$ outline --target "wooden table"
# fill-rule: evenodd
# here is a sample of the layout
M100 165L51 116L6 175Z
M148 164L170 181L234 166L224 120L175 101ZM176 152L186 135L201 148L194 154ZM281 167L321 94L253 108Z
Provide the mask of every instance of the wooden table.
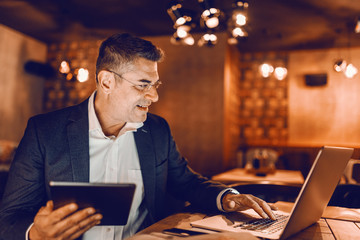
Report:
M237 168L212 176L212 180L218 181L226 184L241 183L253 183L260 182L289 184L296 184L301 185L305 182L303 176L300 171L286 170L277 170L273 173L265 176L258 176L252 173L248 173L245 169L241 168Z
M360 239L360 209L352 210L354 209L349 209L332 207L328 207L325 211L322 218L316 223L287 239L290 240L302 240L306 239L317 240L322 240L326 239L333 240L341 240ZM177 213L166 218L141 231L128 240L151 240L172 239L176 240L185 239L207 239L221 240L225 239L229 240L238 239L258 239L249 234L229 233L221 233L201 235L197 237L191 237L187 238L181 237L176 237L160 233L165 229L175 227L187 229L191 229L190 222L202 219L207 215L200 213ZM280 202L275 204L283 211L288 211L291 205L283 202ZM353 220L345 220L333 219L334 216L348 217Z

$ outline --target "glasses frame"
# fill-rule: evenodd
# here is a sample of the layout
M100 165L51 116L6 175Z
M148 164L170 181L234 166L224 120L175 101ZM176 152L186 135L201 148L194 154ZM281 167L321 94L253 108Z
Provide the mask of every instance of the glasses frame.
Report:
M148 83L138 84L134 83L131 81L125 78L119 74L111 70L106 70L116 75L122 79L128 82L133 85L136 89L142 92L146 92L150 91L153 86L155 89L159 89L157 88L163 83L159 80L158 80L153 84Z

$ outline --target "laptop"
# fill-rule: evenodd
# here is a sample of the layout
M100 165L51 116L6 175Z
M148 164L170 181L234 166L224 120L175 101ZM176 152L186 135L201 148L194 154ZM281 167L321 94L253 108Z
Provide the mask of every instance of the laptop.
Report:
M353 153L354 148L348 148L324 146L320 150L304 183L294 204L291 214L280 211L273 211L278 220L263 219L252 209L240 212L226 213L221 215L217 215L200 220L191 222L193 227L218 231L248 232L258 237L270 239L285 239L292 235L317 222L322 215L336 187L347 164Z
M116 184L108 183L95 183L73 182L63 182L49 181L51 197L54 203L54 208L56 209L65 205L73 202L78 204L80 210L89 207L94 207L97 211L103 215L100 225L126 225L132 204L134 194L136 187L136 185L132 183L120 183Z

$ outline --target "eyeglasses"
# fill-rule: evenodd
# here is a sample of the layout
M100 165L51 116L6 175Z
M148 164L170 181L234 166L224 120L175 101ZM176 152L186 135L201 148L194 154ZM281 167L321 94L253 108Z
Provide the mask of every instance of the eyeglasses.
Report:
M157 88L163 83L159 80L154 83L155 84L146 83L140 84L136 84L129 80L123 77L119 74L113 71L109 70L107 71L111 72L119 77L124 80L130 83L138 90L144 92L150 91L153 86L155 89L159 89Z

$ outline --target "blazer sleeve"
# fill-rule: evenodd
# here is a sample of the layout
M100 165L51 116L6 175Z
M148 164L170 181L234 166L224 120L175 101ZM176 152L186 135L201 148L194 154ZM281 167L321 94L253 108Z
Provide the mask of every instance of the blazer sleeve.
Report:
M8 178L0 210L0 239L4 239L8 240L15 239L24 239L26 230L33 221L34 217L41 206L45 205L46 201L46 193L44 181L44 171L42 161L42 153L41 153L33 119L29 119L24 135L18 147L10 169Z

